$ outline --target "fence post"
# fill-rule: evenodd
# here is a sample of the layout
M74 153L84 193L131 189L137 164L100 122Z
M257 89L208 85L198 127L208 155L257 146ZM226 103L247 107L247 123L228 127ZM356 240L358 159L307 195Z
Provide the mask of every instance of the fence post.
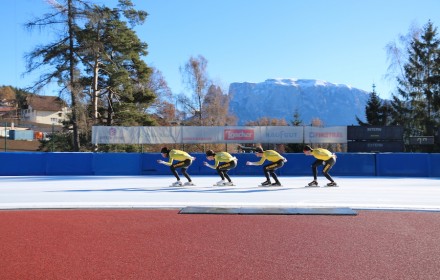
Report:
M7 122L5 122L5 135L4 148L5 153L7 150Z

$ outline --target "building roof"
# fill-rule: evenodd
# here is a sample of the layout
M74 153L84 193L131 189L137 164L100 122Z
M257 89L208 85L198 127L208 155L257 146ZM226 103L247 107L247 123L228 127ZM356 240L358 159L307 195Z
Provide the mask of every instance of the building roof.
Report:
M61 111L63 107L67 106L65 100L64 102L61 98L54 96L44 96L34 95L30 95L26 97L26 101L27 105L31 106L34 110L41 111Z

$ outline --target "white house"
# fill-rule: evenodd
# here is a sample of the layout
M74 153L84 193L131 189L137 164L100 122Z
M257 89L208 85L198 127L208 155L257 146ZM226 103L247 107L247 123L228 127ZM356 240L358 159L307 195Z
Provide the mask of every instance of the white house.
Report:
M65 101L58 97L54 96L50 96L28 95L21 110L21 120L41 124L47 124L62 125L62 121L68 120L67 114L71 112L67 105Z

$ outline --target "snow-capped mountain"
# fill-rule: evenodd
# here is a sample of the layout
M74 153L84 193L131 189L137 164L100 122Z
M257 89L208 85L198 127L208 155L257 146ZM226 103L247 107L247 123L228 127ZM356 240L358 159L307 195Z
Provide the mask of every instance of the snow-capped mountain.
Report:
M238 124L243 125L250 121L255 121L263 117L267 117L281 119L285 119L289 124L293 119L294 111L298 110L301 119L305 125L311 124L312 119L319 118L327 126L350 125L357 125L356 116L363 121L365 121L365 107L369 97L369 92L341 84L335 84L323 81L308 79L269 79L260 83L231 83L229 88L230 102L229 112L238 118Z

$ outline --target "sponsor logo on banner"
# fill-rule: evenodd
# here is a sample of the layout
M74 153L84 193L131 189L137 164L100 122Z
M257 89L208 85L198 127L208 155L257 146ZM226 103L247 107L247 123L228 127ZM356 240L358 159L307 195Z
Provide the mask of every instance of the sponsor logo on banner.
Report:
M276 132L272 132L266 133L266 137L269 138L277 138L281 139L290 138L297 138L298 136L296 132L291 132L280 131Z
M224 132L224 140L254 140L255 136L254 135L254 130L246 129L225 129Z
M116 136L116 129L114 128L110 128L109 131L109 136L112 137Z
M344 135L340 132L310 132L309 135L310 138L340 138Z

